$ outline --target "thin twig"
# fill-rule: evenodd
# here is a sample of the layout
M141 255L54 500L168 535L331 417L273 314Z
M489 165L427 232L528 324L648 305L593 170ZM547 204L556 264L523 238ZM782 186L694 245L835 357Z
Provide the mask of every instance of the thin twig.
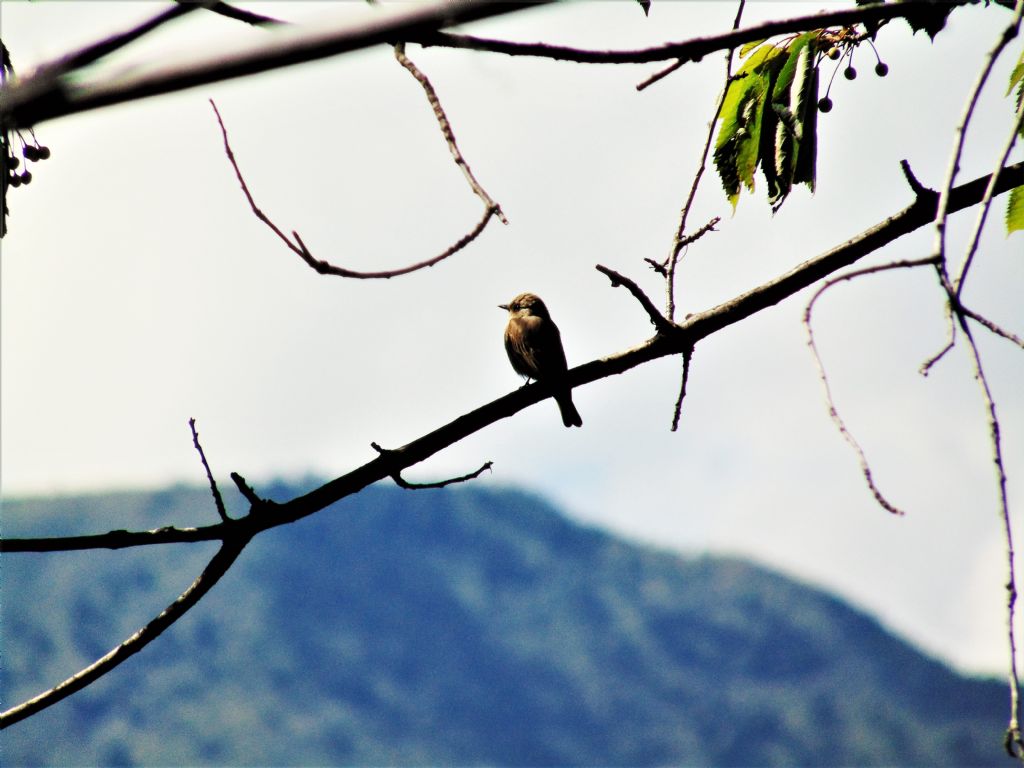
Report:
M924 376L928 376L932 367L940 361L954 348L955 344L954 338L951 332L950 338L946 345L937 353L923 362L919 369L919 373Z
M356 279L387 279L403 275L435 265L462 250L480 235L492 217L500 214L500 208L496 205L487 208L479 222L466 234L439 254L425 260L396 269L376 271L358 271L335 265L327 261L316 258L309 250L296 231L291 232L294 239L288 237L260 208L256 203L243 176L230 144L227 131L216 105L211 98L211 103L221 130L226 155L235 172L236 177L254 215L276 234L281 241L310 267L320 274Z
M1024 349L1024 339L1011 332L1006 330L983 316L958 303L959 312L977 322L993 333L1007 340Z
M207 10L219 15L255 26L273 26L290 24L285 21L246 10L237 8L224 2L210 2L205 5ZM175 0L183 5L193 0Z
M660 334L629 349L579 365L568 372L568 382L573 388L621 373L656 359L681 354L703 339L776 304L909 233L933 223L935 207L925 195L903 210L846 242L800 264L789 271L712 308L688 316L683 323L671 326L672 333ZM539 387L522 387L458 417L398 449L391 450L387 459L377 458L296 499L275 506L274 514L232 521L229 526L245 525L257 531L301 519L375 482L390 477L396 467L404 470L503 418L507 418L551 395ZM190 529L165 528L146 532L119 531L98 536L0 539L0 551L55 551L220 540L228 536L227 524L220 523L202 528ZM979 202L989 181L987 175L956 187L951 196L951 211L961 210ZM1024 163L1017 163L1002 173L996 191L1003 192L1024 183ZM254 505L262 502L250 488L248 498ZM237 472L231 477L246 487ZM619 276L622 285L632 282Z
M676 42L669 42L648 48L627 50L592 50L542 43L524 43L439 32L404 37L409 42L414 42L424 47L438 46L459 49L467 49L516 56L540 57L561 61L591 64L639 64L678 59L685 62L697 61L714 52L738 47L746 43L786 34L833 26L848 26L860 23L871 23L920 14L934 9L934 3L929 0L906 0L900 3L880 3L773 21L725 33ZM957 0L958 5L965 4L969 0Z
M113 35L89 45L72 54L63 57L53 64L46 66L51 74L63 74L89 65L137 40L167 23L203 7L202 3L193 2L179 4L166 9L148 20L126 31Z
M663 79L673 72L684 66L686 62L678 58L675 62L653 74L635 86L637 91L643 91L648 87Z
M473 472L460 476L430 483L414 483L404 480L401 475L401 471L397 470L391 474L392 480L401 488L409 490L438 489L454 484L466 482L477 478L485 471L490 471L493 465L493 461L487 460L480 468ZM383 448L375 442L371 442L371 447L382 456L388 455L391 451Z
M714 113L709 125L699 164L685 202L680 212L679 222L674 235L670 253L666 261L666 270L667 318L674 323L676 310L675 279L678 262L685 246L707 231L713 228L714 224L710 224L697 233L695 237L687 238L685 234L687 219L695 198L701 180L707 166L707 161L714 135L715 128L732 82L732 65L734 48L729 48L725 56L725 73L724 84L716 105ZM733 31L738 30L745 6L745 0L740 0L733 24Z
M0 729L10 726L58 702L92 683L141 650L160 635L199 601L228 570L249 541L248 537L242 535L225 541L198 578L174 601L156 617L105 655L51 689L15 706L0 714Z
M998 171L992 174L990 184L981 202L979 211L974 230L967 253L959 273L953 283L957 300L961 297L965 280L978 248L981 236L993 199L992 193L998 180ZM997 167L1000 169L1006 165L1024 121L1024 99L1022 99L1016 114L1016 119L1003 148ZM1024 9L1024 1L1018 4Z
M254 510L259 508L263 505L270 503L260 498L248 483L243 476L236 472L233 472L229 475L241 494L250 503Z
M394 55L401 65L414 77L424 90L454 161L463 173L472 190L483 202L487 210L493 212L503 224L509 224L500 207L483 188L476 179L470 167L458 147L450 122L430 81L406 55L404 42L394 46Z
M202 447L200 443L198 433L195 426L195 419L190 417L189 424L193 439L193 444L198 452L203 466L205 470L217 511L222 521L228 522L230 518L228 517L223 499L221 495Z
M811 322L814 305L825 292L836 284L871 274L897 269L934 265L938 258L933 256L924 259L899 261L854 271L828 280L817 289L805 309L803 321L808 337L808 345L814 358L818 373L823 386L830 416L837 429L846 441L856 452L863 476L877 503L892 514L902 516L904 512L889 502L874 481L870 465L863 449L846 425L835 404L826 370L815 341Z
M956 126L954 145L950 158L945 181L941 190L935 220L936 230L934 252L939 258L944 270L946 262L946 224L948 215L949 197L958 172L966 138L966 133L982 91L994 67L996 61L1004 49L1017 34L1024 8L1024 0L1017 0L1016 10L1013 19L1000 36L996 44L988 54L968 97L960 123ZM993 183L998 181L998 172L994 175Z
M659 333L664 334L673 332L677 327L663 316L650 299L639 287L635 282L608 267L599 264L594 267L610 279L612 287L624 286L640 304Z
M682 357L682 369L679 393L675 404L673 418L670 431L674 432L678 430L681 414L682 403L685 398L690 369L690 365L693 352L693 347L683 352Z
M980 354L968 323L961 316L959 324L971 353L975 377L979 384L989 424L993 463L996 470L1000 514L1004 530L1007 564L1007 632L1009 656L1010 715L1005 740L1006 749L1010 755L1019 759L1024 757L1024 744L1020 729L1020 696L1017 663L1015 616L1015 605L1017 597L1014 541L1007 489L1007 477L1002 451L1001 430L994 399L985 374Z

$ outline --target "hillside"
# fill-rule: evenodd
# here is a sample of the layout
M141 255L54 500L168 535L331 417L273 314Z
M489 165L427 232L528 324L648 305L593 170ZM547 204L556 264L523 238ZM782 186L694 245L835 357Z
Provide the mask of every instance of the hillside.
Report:
M266 764L727 765L975 765L1004 763L1000 744L1008 695L999 683L964 679L883 630L874 620L822 592L738 560L709 557L684 558L631 544L567 520L540 499L522 493L471 488L420 493L378 486L323 513L258 537L208 598L159 640L99 683L3 733L6 765ZM180 544L134 551L3 555L4 707L42 690L103 653L159 610L193 579L211 548ZM4 537L212 522L215 517L206 491L178 487L161 492L3 502ZM287 498L293 491L281 485L271 494Z

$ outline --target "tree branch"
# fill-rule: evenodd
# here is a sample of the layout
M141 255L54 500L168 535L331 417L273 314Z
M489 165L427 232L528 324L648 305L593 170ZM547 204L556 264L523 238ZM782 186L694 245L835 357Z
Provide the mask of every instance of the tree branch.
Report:
M460 476L430 483L411 483L402 478L400 469L391 474L392 480L401 488L409 490L438 489L454 484L461 483L477 478L485 471L491 470L493 462L488 460L479 468L473 472ZM382 457L391 452L375 442L371 442L371 447Z
M262 502L252 493L258 505L247 517L200 528L166 528L141 532L118 531L92 536L0 540L0 551L58 551L70 549L111 548L175 542L191 542L229 539L237 529L253 536L262 530L301 519L423 460L499 420L511 416L551 395L543 387L522 387L462 415L435 430L370 461L300 497L278 504ZM800 264L784 274L715 307L689 316L683 323L672 326L672 333L658 334L631 349L575 367L568 372L568 384L575 387L622 373L657 358L686 353L699 341L785 299L810 285L913 231L933 223L936 207L934 195L921 195L907 208L837 247ZM952 189L949 210L954 212L980 203L990 177L984 176ZM1003 169L994 192L999 194L1024 183L1024 162Z
M319 274L355 279L388 279L433 266L465 248L481 234L492 217L497 216L504 222L508 223L498 206L477 184L475 178L470 179L476 193L483 196L486 206L483 216L469 232L439 254L425 260L396 269L375 271L358 271L335 265L327 261L316 258L308 249L298 232L293 230L291 239L267 216L257 204L243 176L230 144L226 128L215 102L211 98L210 103L215 113L222 135L226 155L234 170L236 177L254 215L261 221L291 250Z
M532 7L551 0L507 0L497 3L487 0L437 0L428 4L410 4L340 28L290 31L282 30L266 41L238 53L226 54L215 51L204 58L171 64L146 74L119 76L96 83L75 83L53 73L66 74L65 70L44 67L39 74L0 88L0 126L11 128L29 127L55 118L250 75L321 59L380 44L389 44L451 25L465 23ZM181 14L194 6L175 6L173 10Z
M173 602L155 618L101 658L51 689L0 714L0 729L10 726L56 703L87 686L119 665L154 640L198 602L228 570L251 538L243 535L226 540L198 578Z
M935 0L905 0L898 3L879 3L773 21L725 33L676 42L668 42L651 48L627 50L588 50L543 43L523 43L438 32L406 37L407 42L414 42L424 47L442 47L474 50L514 56L525 56L588 64L637 64L677 59L683 62L699 61L708 54L776 36L832 26L847 26L860 23L878 23L896 18L905 18L935 12ZM963 5L971 0L956 0L955 5Z
M608 277L613 287L625 286L643 308L660 335L674 332L677 328L674 323L664 317L645 293L639 288L635 282L608 267L599 264L594 267Z

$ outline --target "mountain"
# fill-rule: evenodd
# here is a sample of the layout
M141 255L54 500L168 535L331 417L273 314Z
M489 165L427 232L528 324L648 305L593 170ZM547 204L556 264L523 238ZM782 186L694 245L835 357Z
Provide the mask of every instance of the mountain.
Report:
M98 683L3 733L5 765L644 765L1000 765L1008 695L1000 683L962 678L832 596L737 559L680 556L645 548L570 521L534 495L469 487L413 492L378 485L317 515L257 537L228 574L196 608L151 645ZM114 551L2 555L4 708L37 693L97 658L160 610L193 579L214 549L184 544ZM48 535L214 522L208 492L179 486L165 491L3 501L3 536ZM280 483L262 492L284 500L298 490Z

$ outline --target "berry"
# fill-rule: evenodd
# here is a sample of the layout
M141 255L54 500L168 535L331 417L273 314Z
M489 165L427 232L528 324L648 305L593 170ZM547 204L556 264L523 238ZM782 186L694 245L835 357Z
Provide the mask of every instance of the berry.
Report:
M819 111L823 113L827 113L831 111L833 106L833 101L827 96L820 99L817 104Z
M875 72L877 76L881 77L885 77L889 71L889 67L885 63L880 61L876 64L875 68Z
M32 173L26 170L22 173L20 177L21 183L27 185L32 181Z
M857 73L856 69L852 66L848 66L844 71L844 77L848 80L853 80L857 77Z
M841 54L840 50L836 47L833 47L828 50L827 55L830 59L834 61L839 59Z
M20 162L18 157L12 155L7 158L9 165L11 169L15 169L19 166Z
M17 187L21 186L22 182L20 176L16 175L12 175L8 177L8 182L11 187Z
M33 162L38 160L38 151L35 146L31 145L26 145L23 149L22 153L25 159Z
M40 146L38 149L39 158L42 160L48 159L51 155L51 151L49 147L45 146Z

